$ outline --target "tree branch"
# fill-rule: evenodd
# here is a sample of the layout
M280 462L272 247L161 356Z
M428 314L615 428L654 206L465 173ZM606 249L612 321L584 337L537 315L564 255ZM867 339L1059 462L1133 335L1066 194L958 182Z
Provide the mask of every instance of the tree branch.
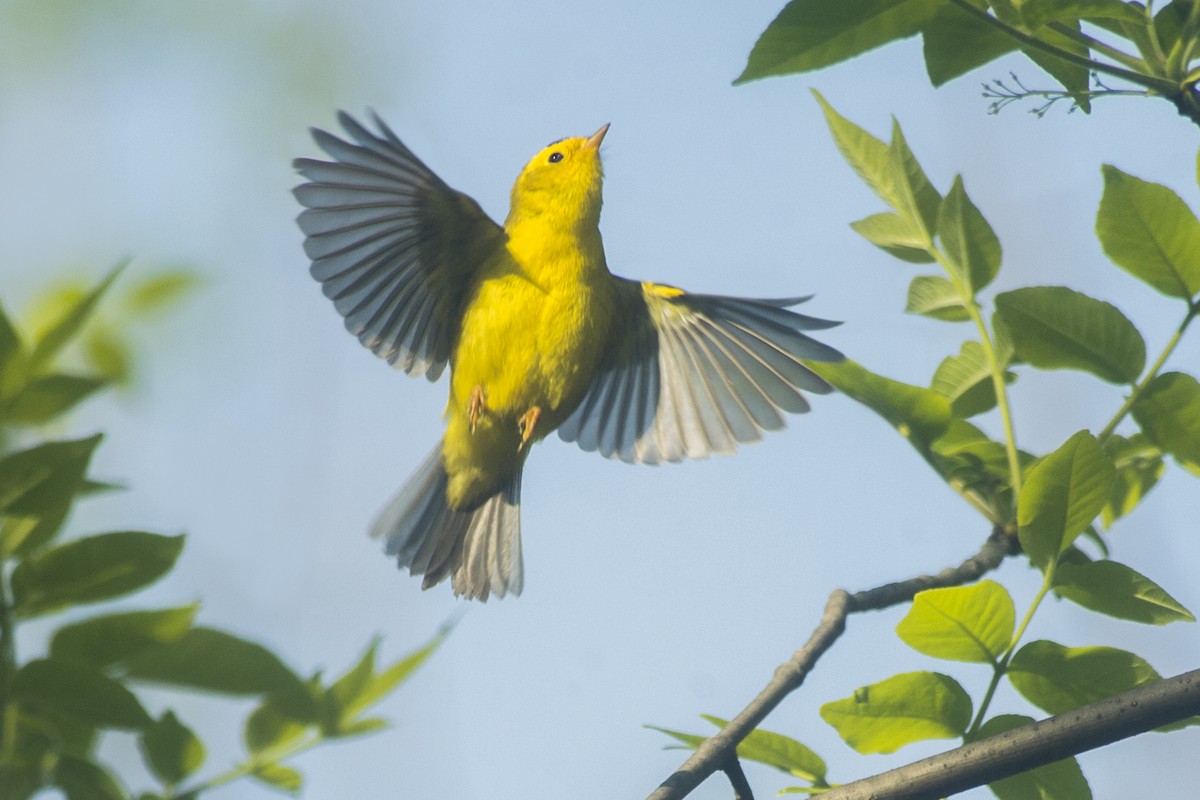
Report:
M822 800L934 800L1041 766L1163 726L1200 713L1200 669L1171 678L1145 685L1119 695L934 756L875 776L837 787L822 795Z
M816 629L805 644L785 663L777 667L771 680L752 702L715 735L705 740L688 759L651 794L647 800L677 800L684 797L714 772L724 769L735 755L737 745L769 715L787 695L799 687L820 658L845 630L847 617L852 613L883 609L909 601L920 591L969 583L999 566L1006 557L1020 551L1016 539L997 526L981 550L957 567L944 570L933 576L920 576L852 594L840 589L832 592Z

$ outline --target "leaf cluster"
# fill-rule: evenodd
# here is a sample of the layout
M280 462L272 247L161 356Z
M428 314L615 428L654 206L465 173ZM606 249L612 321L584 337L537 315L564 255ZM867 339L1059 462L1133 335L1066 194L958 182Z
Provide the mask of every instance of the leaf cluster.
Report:
M225 631L197 624L197 603L158 609L112 610L78 619L80 609L128 596L167 576L182 552L185 538L143 531L109 531L64 540L63 529L75 503L93 493L116 488L89 477L90 462L102 438L98 435L81 439L41 442L25 448L0 452L0 799L23 800L52 785L70 800L189 798L245 775L290 793L300 791L302 776L285 761L316 744L371 732L387 724L367 713L399 685L438 647L445 630L417 651L391 664L377 665L378 642L372 642L354 666L330 681L319 672L304 678L267 647ZM10 437L28 434L33 426L55 422L86 397L129 374L128 368L86 377L60 371L59 357L70 345L87 340L88 323L120 271L119 267L89 291L59 294L58 312L46 315L34 335L23 334L0 307L0 429ZM200 779L207 749L199 737L174 710L151 711L139 696L140 687L153 685L256 700L244 724L245 761L224 772ZM99 760L96 747L104 732L132 734L156 788L133 795L113 768ZM75 620L54 627L45 657L20 660L15 637L20 625L73 611ZM169 275L145 282L131 296L133 302L153 306L179 294L179 280ZM110 330L94 341L123 341L120 331Z
M1040 115L1057 100L1066 99L1087 113L1093 99L1101 96L1139 94L1165 97L1184 115L1200 124L1200 5L1192 0L1174 0L1162 4L1108 0L791 0L759 37L737 82L814 70L833 65L889 43L917 35L921 36L927 76L936 87L1009 53L1021 52L1060 85L1059 89L1028 90L1015 75L1012 87L999 80L985 85L985 95L997 99L992 111L1025 97L1039 97L1047 102L1034 111ZM1115 77L1130 88L1113 88L1099 81L1098 74Z
M1174 191L1106 165L1095 230L1108 259L1149 287L1179 302L1179 325L1153 360L1138 327L1116 306L1065 286L1029 286L982 297L1003 265L1001 241L957 176L945 192L934 188L895 122L887 143L849 121L817 94L835 142L847 162L888 208L852 224L855 232L904 263L934 270L911 278L905 310L941 323L968 325L974 335L941 362L927 386L910 385L879 375L852 361L809 365L835 387L888 421L952 490L968 501L993 527L1018 538L1023 554L1042 575L1041 589L1021 608L1004 587L992 581L919 593L896 633L915 650L942 661L975 663L991 670L987 686L977 700L951 674L929 670L896 675L856 689L850 696L822 705L821 716L858 753L888 753L920 739L959 738L968 743L1033 721L1028 715L994 712L991 700L1004 679L1033 706L1049 714L1058 714L1160 679L1159 674L1138 655L1108 646L1070 646L1050 641L1023 642L1023 634L1044 600L1051 593L1091 612L1142 624L1194 623L1195 617L1152 579L1111 558L1102 530L1134 511L1163 474L1170 460L1200 476L1200 384L1193 375L1163 368L1200 309L1200 221ZM1078 370L1129 392L1105 423L1097 420L1045 455L1019 450L1008 395L1010 382L1033 371ZM1001 800L1030 797L1075 800L1092 796L1078 763L1069 758L990 785ZM772 765L806 782L792 791L819 792L830 786L822 760L797 741L758 730L745 743L771 736L773 758L750 746L738 755ZM994 410L1002 434L993 438L974 419ZM659 728L688 747L705 738ZM1101 557L1090 556L1077 543L1086 534ZM1120 436L1114 431L1131 417L1136 429Z

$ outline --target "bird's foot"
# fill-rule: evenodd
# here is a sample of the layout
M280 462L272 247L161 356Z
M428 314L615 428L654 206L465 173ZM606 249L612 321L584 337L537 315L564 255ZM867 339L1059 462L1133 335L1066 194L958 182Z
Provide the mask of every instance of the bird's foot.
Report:
M518 419L518 429L521 435L521 440L518 446L519 453L525 446L533 438L538 420L540 419L541 411L540 406L533 406Z
M486 397L485 391L481 385L476 385L472 390L468 400L467 409L469 421L469 429L471 433L475 432L477 421L487 410Z

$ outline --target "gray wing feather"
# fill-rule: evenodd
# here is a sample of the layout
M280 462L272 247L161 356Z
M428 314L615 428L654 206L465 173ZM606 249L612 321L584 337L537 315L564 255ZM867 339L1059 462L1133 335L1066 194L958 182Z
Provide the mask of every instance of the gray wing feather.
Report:
M468 198L447 186L413 154L376 115L377 135L343 112L338 117L352 142L314 128L313 139L333 160L296 159L293 166L309 181L295 188L294 195L305 208L296 221L306 237L303 248L312 262L310 270L345 321L346 327L365 346L397 368L435 380L444 370L454 343L466 291L486 256L503 242L504 232Z
M843 356L835 349L813 339L802 331L831 328L838 323L797 313L787 307L807 301L808 297L759 300L683 293L663 287L617 279L619 317L604 357L582 402L558 430L561 438L626 462L657 463L733 452L738 444L757 441L765 431L783 428L786 413L804 413L811 408L803 392L826 393L832 388L804 364L804 360L837 361Z

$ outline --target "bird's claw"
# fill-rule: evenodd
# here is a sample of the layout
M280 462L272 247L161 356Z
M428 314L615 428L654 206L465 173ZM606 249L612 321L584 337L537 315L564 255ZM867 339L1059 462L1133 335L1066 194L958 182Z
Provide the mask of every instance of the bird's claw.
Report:
M467 409L469 424L469 429L472 434L475 432L477 421L487 409L486 399L486 395L485 391L481 385L476 385L472 390L468 400Z
M533 438L538 420L540 419L541 409L537 406L533 406L518 419L518 429L522 438L518 446L519 453L525 446Z

